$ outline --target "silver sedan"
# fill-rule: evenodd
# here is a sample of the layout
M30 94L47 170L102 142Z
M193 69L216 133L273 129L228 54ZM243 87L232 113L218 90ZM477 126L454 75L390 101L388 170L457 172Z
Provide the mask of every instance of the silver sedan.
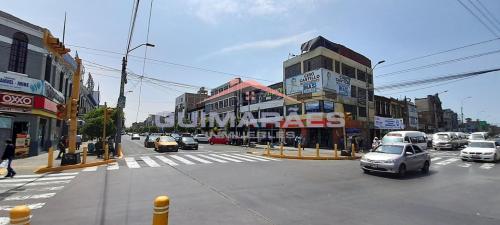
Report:
M421 149L419 146L408 143L396 143L392 144L383 144L379 146L371 152L363 156L360 162L361 169L366 173L373 171L376 172L395 173L402 177L406 174L407 171L420 170L424 173L428 173L431 161L429 153Z

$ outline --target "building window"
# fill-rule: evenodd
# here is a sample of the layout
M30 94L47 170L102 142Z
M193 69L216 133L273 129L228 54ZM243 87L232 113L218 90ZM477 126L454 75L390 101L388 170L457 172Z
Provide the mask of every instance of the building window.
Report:
M368 91L368 95L369 101L373 101L374 92L373 89L371 89Z
M293 105L288 105L286 106L287 116L291 114L291 113L302 114L301 104L297 104Z
M223 102L224 107L228 107L229 105L229 99L224 99L224 104Z
M353 98L357 97L357 87L353 85L351 85L351 97L355 97Z
M11 46L11 50L10 54L9 65L8 69L11 71L19 73L25 73L28 45L28 39L26 35L20 32L18 32L14 34L13 39Z
M335 72L339 74L340 74L340 70L341 70L340 66L340 62L339 61L335 61Z
M357 88L358 90L358 98L365 99L366 97L366 89L362 88Z
M52 57L49 55L48 54L46 58L45 75L45 81L49 82L50 83L51 72L52 66Z
M343 63L342 64L342 74L348 76L352 78L356 78L355 74L355 70L354 68Z
M320 68L324 68L329 70L333 70L333 60L330 58L323 56L320 55L304 61L303 63L304 65L304 73L310 71L315 70Z
M325 101L327 100L323 101L323 112L327 113L334 112L334 102L332 101Z
M344 104L344 108L345 116L350 119L355 120L357 119L357 107L353 105L350 105Z
M305 109L306 113L314 113L321 112L320 108L320 104L319 101L313 101L309 102L306 102L305 105Z
M369 73L366 73L367 80L369 84L373 84L373 75Z
M366 82L366 73L358 69L357 72L357 78L358 80Z
M285 79L288 78L301 74L301 68L300 63L296 63L298 64L295 64L285 68L284 71L285 75Z
M367 116L366 107L358 107L358 116L361 117L365 117Z
M64 76L63 72L60 73L59 82L59 91L62 92L63 90L63 82Z
M218 108L221 109L223 108L223 101L222 100L218 102Z

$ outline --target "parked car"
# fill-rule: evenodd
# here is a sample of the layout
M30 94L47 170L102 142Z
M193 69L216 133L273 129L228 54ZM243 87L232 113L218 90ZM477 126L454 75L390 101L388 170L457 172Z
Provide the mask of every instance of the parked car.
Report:
M173 151L177 152L179 147L178 146L178 145L174 138L170 136L159 136L161 137L157 137L155 141L155 150L160 152L167 151Z
M193 137L191 133L183 133L179 136L184 137Z
M194 136L194 138L197 142L202 143L208 143L209 141L209 139L207 135L203 134L198 134Z
M140 140L140 138L139 134L132 134L131 140Z
M414 144L418 146L423 150L427 150L427 137L425 133L417 131L394 131L387 133L382 139L382 144L401 143L410 143Z
M438 132L433 135L432 145L434 149L440 150L441 149L448 149L452 150L458 148L460 144L459 137L455 132Z
M154 145L156 138L160 137L159 136L153 135L150 135L146 136L144 143L144 147L146 148L150 148L154 147Z
M458 138L459 146L460 147L462 147L468 144L468 135L462 132L456 132L457 135L459 139Z
M182 136L176 133L171 133L170 136L174 138L176 142L180 142L179 141L181 137Z
M180 141L178 142L180 150L181 149L191 149L198 150L198 142L192 137L181 137Z
M470 160L477 160L495 162L500 160L500 141L480 141L474 140L470 142L467 148L463 149L460 154L460 156L463 161Z
M225 136L212 136L211 138L210 136L209 142L211 145L216 144L229 144L229 139Z
M405 176L407 171L420 170L424 173L428 173L429 171L431 161L429 153L426 151L421 149L418 145L409 143L392 143L390 144L383 144L379 146L371 152L364 155L360 161L361 169L366 173L373 171L374 172L381 172L398 174L401 177Z

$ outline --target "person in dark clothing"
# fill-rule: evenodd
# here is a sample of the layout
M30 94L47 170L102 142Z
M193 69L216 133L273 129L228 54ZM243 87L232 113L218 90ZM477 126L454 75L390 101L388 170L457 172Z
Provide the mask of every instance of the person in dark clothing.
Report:
M12 167L12 162L14 158L15 154L15 148L11 140L6 140L6 145L4 153L2 157L1 158L2 162L4 160L8 160L7 168L8 172L8 174L4 177L9 177L13 178L14 177L16 173Z
M59 141L58 145L57 146L59 150L59 153L56 159L61 159L61 157L65 154L66 146L66 141L64 135Z

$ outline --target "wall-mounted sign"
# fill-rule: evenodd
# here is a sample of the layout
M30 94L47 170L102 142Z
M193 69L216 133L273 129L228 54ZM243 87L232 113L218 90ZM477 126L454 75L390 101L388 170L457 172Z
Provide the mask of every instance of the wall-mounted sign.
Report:
M22 92L40 95L44 95L44 81L36 79L31 78L24 76L11 73L0 72L0 89Z
M336 93L342 96L350 96L351 88L351 81L349 77L336 73L332 71L321 68L316 70L310 71L306 73L289 78L285 80L285 87L287 95L301 94L312 93L316 93L324 90L327 91Z
M399 130L404 129L404 123L402 118L393 118L381 117L375 116L375 123L374 125L375 129L386 129Z
M50 83L45 81L44 86L44 91L43 95L47 97L49 99L54 101L58 103L64 103L65 99L63 94L51 86Z
M345 76L326 69L322 69L323 71L323 79L324 89L327 90L336 91L339 95L344 96L350 96L351 90L351 84L350 77Z
M33 104L33 96L19 94L15 93L5 92L0 92L0 104L4 106L11 106L22 107L31 108Z
M34 101L34 108L39 109L44 109L44 110L56 113L58 112L58 104L44 97L40 96L35 96Z

